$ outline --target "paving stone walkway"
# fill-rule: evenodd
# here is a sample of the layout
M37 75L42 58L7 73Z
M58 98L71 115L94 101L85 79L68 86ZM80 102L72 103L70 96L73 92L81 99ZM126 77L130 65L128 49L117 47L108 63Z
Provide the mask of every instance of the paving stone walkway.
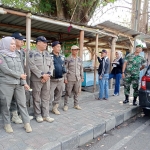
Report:
M72 150L77 147L82 145L96 137L114 128L120 124L124 121L139 113L140 109L139 107L132 106L132 103L124 105L121 100L124 100L124 96L122 92L121 92L120 96L110 96L108 101L104 100L100 101L101 100L95 100L95 96L97 96L97 93L81 92L80 99L80 105L82 108L82 110L77 110L73 108L73 101L74 100L70 99L69 109L66 113L62 110L63 106L63 97L60 105L60 109L61 115L55 115L50 112L50 116L56 120L52 123L45 122L41 123L36 123L35 119L31 121L31 125L33 129L33 133L26 133L23 127L23 124L17 124L11 123L15 133L10 134L6 133L3 128L2 118L0 116L0 150ZM32 108L29 109L30 114L33 114ZM112 90L110 90L110 95L112 95Z

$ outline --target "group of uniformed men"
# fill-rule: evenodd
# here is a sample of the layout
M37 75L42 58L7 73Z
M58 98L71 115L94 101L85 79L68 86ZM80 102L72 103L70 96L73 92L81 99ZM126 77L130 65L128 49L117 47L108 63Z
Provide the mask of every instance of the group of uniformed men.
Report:
M44 36L39 36L36 40L36 50L29 50L29 62L28 62L31 73L30 81L30 85L32 89L33 102L34 114L37 122L43 122L44 120L48 122L52 122L55 120L49 116L50 102L51 100L53 105L52 112L58 115L60 114L58 107L59 107L59 103L61 99L63 88L64 82L66 86L66 90L64 104L64 111L68 111L68 97L70 97L73 90L74 96L74 108L80 110L81 110L78 101L79 90L82 82L83 82L83 71L82 60L78 56L79 47L74 44L71 48L71 55L67 58L66 58L60 54L61 48L61 43L58 41L54 41L52 44L53 51L51 53L46 50L48 41ZM16 49L17 47L16 53L20 58L22 63L22 67L25 68L25 53L22 48L23 44L23 40L24 38L21 33L16 32L12 36L16 41ZM22 119L18 116L17 105L14 97L11 104L12 121L16 123L22 123ZM30 116L30 119L33 119L33 116Z

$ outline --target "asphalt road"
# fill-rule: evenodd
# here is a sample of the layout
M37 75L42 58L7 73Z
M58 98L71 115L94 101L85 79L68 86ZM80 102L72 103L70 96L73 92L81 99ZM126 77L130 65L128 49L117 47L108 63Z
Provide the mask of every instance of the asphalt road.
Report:
M80 147L76 150L150 150L150 117L147 117L143 115L145 114L140 114L133 118L132 118L126 122L125 122L119 126L112 130L107 133L106 133L81 147Z

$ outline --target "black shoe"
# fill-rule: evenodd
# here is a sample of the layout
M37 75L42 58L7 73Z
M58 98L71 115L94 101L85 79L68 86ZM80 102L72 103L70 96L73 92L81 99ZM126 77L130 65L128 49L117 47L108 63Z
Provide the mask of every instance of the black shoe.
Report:
M124 100L123 102L124 104L129 103L129 100Z
M94 99L99 100L103 100L97 97Z
M125 100L122 102L125 104L129 102L129 95L125 95Z
M137 106L137 105L136 101L137 97L134 97L133 104L133 106Z
M133 106L137 106L137 105L136 101L135 104L133 101Z

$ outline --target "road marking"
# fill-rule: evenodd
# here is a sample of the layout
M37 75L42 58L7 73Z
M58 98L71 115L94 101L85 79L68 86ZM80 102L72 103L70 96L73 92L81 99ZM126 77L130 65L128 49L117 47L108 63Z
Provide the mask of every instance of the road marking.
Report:
M150 125L150 119L147 121L142 125L133 131L132 133L125 137L113 146L108 150L118 150L122 147L134 137L143 130Z

